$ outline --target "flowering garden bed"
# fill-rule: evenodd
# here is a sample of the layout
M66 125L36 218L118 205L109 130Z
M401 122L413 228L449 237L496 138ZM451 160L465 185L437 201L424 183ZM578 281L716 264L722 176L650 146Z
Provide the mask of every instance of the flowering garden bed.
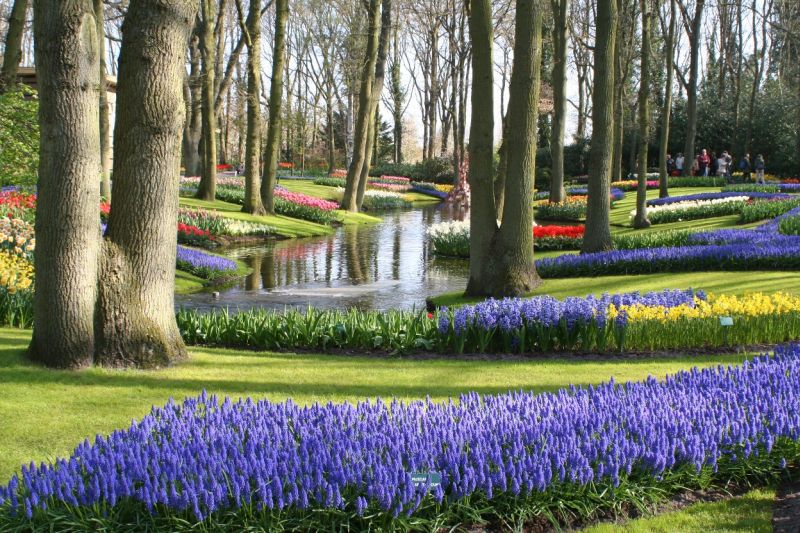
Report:
M435 224L429 228L427 233L434 247L435 253L445 256L469 258L469 241L470 235L469 222L463 221L454 221ZM569 226L537 226L533 227L534 241L534 247L539 250L576 250L580 248L585 229L583 225Z
M302 406L289 402L218 399L205 394L156 408L125 430L81 443L69 458L25 467L0 489L0 528L10 529L207 530L283 529L288 530L424 530L485 522L521 529L525 523L565 523L611 515L628 506L642 507L687 489L774 481L797 456L800 431L800 347L791 344L740 366L680 372L660 382L654 379L622 385L612 382L588 388L574 387L554 393L516 392L498 395L465 394L455 403L380 401Z

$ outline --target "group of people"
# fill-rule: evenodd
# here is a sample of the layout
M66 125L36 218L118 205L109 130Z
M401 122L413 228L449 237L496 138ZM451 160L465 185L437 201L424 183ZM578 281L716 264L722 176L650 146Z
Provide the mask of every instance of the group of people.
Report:
M699 176L715 176L730 179L734 171L733 158L729 151L724 151L718 156L713 151L710 155L705 148L692 160L691 167L692 175ZM749 180L754 170L756 175L756 183L764 185L765 163L763 155L759 154L753 164L750 154L746 154L739 160L738 170L742 172L745 180ZM667 154L667 170L669 175L679 176L684 174L686 159L682 153L678 153L677 157L673 159L671 155Z

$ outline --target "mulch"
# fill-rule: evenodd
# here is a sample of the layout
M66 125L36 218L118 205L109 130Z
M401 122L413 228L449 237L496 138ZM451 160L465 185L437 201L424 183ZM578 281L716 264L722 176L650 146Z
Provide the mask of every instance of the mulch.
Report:
M789 479L784 481L778 488L773 508L773 516L772 520L774 533L800 533L800 479L796 474ZM795 470L794 474L799 473Z

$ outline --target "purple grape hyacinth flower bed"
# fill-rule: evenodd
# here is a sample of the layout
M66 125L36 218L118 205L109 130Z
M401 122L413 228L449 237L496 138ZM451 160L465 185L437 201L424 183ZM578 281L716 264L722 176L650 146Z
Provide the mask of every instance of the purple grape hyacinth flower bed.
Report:
M720 199L746 196L752 200L768 200L791 199L792 195L781 193L773 193L765 192L749 191L747 192L712 192L681 196L651 199L647 201L647 206L652 206L667 205L684 202L714 200Z
M458 505L474 505L475 512L508 516L528 504L529 517L542 510L548 495L559 500L589 498L594 506L621 497L611 488L622 484L659 487L667 494L695 484L701 478L723 483L757 472L759 479L774 479L797 456L800 431L800 345L779 346L774 357L762 356L736 367L684 371L659 382L653 378L635 383L574 387L554 393L512 392L500 395L464 394L457 403L370 401L302 407L290 402L221 400L205 394L157 408L127 429L78 445L71 457L48 464L26 466L0 489L0 524L46 523L55 517L87 525L103 518L152 521L175 516L174 527L205 519L280 515L282 519L308 511L352 524L383 523L416 515L437 518ZM440 483L412 481L413 472L440 475ZM127 505L125 513L113 511Z
M538 273L545 278L657 273L666 271L679 272L729 270L792 269L800 267L800 237L780 234L780 224L783 219L800 215L800 208L796 208L753 229L723 229L693 234L689 238L689 245L685 246L617 250L579 255L566 255L538 260L536 264Z
M184 247L179 245L177 248L177 265L179 269L190 272L204 278L211 279L237 271L237 264L232 260L203 252L199 250Z

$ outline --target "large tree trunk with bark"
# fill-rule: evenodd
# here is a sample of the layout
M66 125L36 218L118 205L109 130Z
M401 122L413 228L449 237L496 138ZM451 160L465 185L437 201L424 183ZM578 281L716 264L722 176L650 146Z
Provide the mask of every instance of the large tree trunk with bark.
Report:
M365 149L366 157L359 177L357 193L357 210L361 209L366 190L366 186L369 178L369 170L372 162L377 160L380 131L380 116L378 112L378 106L384 85L385 77L385 65L388 52L389 38L392 22L392 0L382 0L381 28L379 35L378 51L375 66L375 73L370 106L372 128L368 132Z
M260 100L261 94L261 16L260 3L255 0L251 0L246 26L248 41L247 78L247 123L245 157L245 196L242 211L253 214L259 215L266 214L261 198L260 184L261 178L261 164L262 121Z
M5 91L7 87L16 83L18 68L21 60L22 50L22 40L24 31L25 19L28 6L28 0L14 0L8 22L8 28L6 36L2 68L0 70L0 93Z
M186 176L200 176L202 172L202 164L199 150L202 137L202 124L200 76L199 49L199 27L192 36L189 48L189 73L184 82L184 98L186 105L186 120L184 128L182 147L182 159Z
M659 156L659 198L665 198L669 196L668 187L667 156L669 140L672 105L674 76L674 58L676 23L676 0L670 0L670 9L669 14L670 18L665 45L665 68L666 75L664 89L664 98L661 116L661 132L659 145L660 149Z
M491 0L469 0L469 25L472 48L472 115L469 137L469 183L471 191L470 210L470 269L466 295L485 295L485 265L492 241L497 229L495 203L493 190L494 124L493 72L494 66L492 58L493 38L492 9Z
M202 168L201 179L196 196L201 200L211 201L215 200L216 192L217 140L217 122L215 108L215 79L216 49L214 31L215 10L216 0L201 0L202 18L202 29L200 37L200 47L202 63L201 89L202 145Z
M616 45L617 13L616 0L597 0L597 26L594 53L594 81L592 119L592 134L589 167L588 200L586 227L582 248L583 253L593 252L611 249L613 245L609 225L610 205L609 198L612 167L612 145L614 125L615 49Z
M551 148L552 164L550 201L558 203L565 201L566 193L564 187L564 141L566 126L567 96L566 92L567 74L567 56L568 52L567 39L567 19L569 11L569 0L550 0L554 19L553 40L553 67L552 78L554 110L553 115L553 126Z
M197 8L193 0L132 0L124 22L120 59L114 167L115 189L101 266L97 315L97 338L96 363L106 366L161 367L187 355L174 315L174 283L177 239L176 234L179 184L176 176L179 169L184 111L182 92L187 42Z
M104 17L104 0L94 0L95 13L97 29L99 64L100 87L99 96L99 121L101 164L101 196L109 202L111 197L111 144L110 140L111 128L109 121L109 108L106 78L106 61Z
M638 104L639 122L638 181L637 191L636 212L633 222L633 227L639 229L648 228L651 224L647 216L647 174L650 110L649 106L650 90L650 74L651 22L652 14L650 0L640 0L642 37L641 48L640 77L639 100Z
M516 297L528 293L541 284L534 262L533 216L534 186L538 123L538 110L540 86L542 9L537 4L538 0L518 0L516 6L516 19L514 57L510 86L506 134L506 158L505 197L501 225L496 231L484 264L483 283L483 294L494 297Z
M269 120L266 146L264 156L264 174L261 184L261 197L264 208L269 214L274 214L274 189L277 178L277 170L280 148L282 120L282 106L284 67L286 52L286 27L289 11L288 0L276 0L275 35L269 107Z
M37 278L34 299L34 330L29 353L34 360L53 367L76 368L91 365L95 346L94 326L100 234L98 211L100 163L100 147L98 117L99 101L97 31L92 0L37 0L34 7L34 39L39 91L40 157L36 226L37 243L35 257Z
M701 43L702 18L705 0L696 0L695 13L694 17L691 21L689 80L687 90L687 124L684 154L686 161L684 165L684 175L691 175L692 163L695 156L695 143L697 131L697 91L699 71L699 51Z
M369 130L372 126L372 118L371 114L375 75L381 29L381 15L380 0L369 0L368 9L369 21L367 35L367 44L360 85L358 111L355 130L355 141L352 160L349 166L345 189L341 205L342 209L353 211L358 211L358 193L361 174L367 155L367 145Z

